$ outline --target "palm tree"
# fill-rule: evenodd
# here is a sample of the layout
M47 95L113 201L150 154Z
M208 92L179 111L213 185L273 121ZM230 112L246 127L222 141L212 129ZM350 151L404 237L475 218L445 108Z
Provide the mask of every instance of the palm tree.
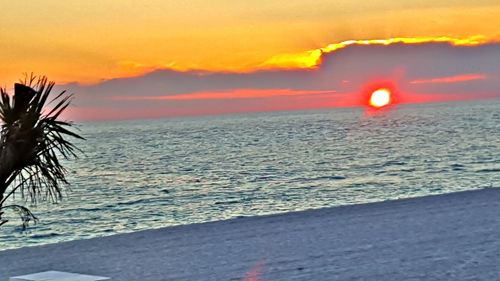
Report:
M64 92L52 97L51 92L55 82L48 82L46 77L37 78L32 75L26 78L22 83L16 83L14 89L14 95L10 96L5 89L0 89L0 226L8 221L2 217L6 209L13 209L19 213L25 228L31 220L36 222L37 218L27 207L15 204L7 205L6 200L18 192L26 201L30 199L33 204L40 200L58 201L62 195L62 184L67 184L66 171L60 162L60 158L66 159L75 158L78 148L68 141L68 137L83 139L81 136L69 130L73 123L59 120L61 113L69 106L72 96ZM47 102L50 96L52 100Z

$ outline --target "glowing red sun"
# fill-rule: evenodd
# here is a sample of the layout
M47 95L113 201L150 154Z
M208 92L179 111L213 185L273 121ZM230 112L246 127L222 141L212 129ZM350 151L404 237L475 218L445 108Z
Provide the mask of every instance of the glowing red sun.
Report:
M377 89L371 93L368 103L371 107L377 108L381 108L387 106L391 104L391 92L389 89L385 88L379 88L381 89Z

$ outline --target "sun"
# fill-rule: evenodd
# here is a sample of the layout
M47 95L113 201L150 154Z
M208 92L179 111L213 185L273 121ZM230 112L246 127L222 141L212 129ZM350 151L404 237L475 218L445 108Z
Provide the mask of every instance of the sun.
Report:
M381 88L376 90L371 93L369 101L369 105L376 108L380 108L389 105L391 102L391 91L385 88Z

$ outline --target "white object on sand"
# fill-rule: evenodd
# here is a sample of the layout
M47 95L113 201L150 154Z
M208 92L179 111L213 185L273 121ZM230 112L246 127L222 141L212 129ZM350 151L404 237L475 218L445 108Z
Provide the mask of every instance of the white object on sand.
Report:
M14 277L10 277L9 281L91 281L108 280L111 278L96 276L86 275L73 273L54 271L47 271L43 272L26 275Z

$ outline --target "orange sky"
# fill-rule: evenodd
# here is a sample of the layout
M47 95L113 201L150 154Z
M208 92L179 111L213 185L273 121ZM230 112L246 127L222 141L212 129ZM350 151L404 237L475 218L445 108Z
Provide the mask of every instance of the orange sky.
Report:
M372 1L332 0L244 1L220 0L163 1L159 0L139 1L117 0L85 1L81 0L65 1L54 0L22 1L0 0L0 8L3 12L0 18L0 86L8 86L18 80L23 72L33 72L46 75L60 83L74 81L82 83L93 83L105 79L140 75L155 69L167 68L180 70L199 69L214 71L249 71L273 67L303 67L301 60L306 53L306 67L311 60L310 55L318 57L313 51L348 40L401 38L429 38L446 37L462 39L475 38L483 42L499 41L500 5L499 1L432 0L414 1L384 0Z

